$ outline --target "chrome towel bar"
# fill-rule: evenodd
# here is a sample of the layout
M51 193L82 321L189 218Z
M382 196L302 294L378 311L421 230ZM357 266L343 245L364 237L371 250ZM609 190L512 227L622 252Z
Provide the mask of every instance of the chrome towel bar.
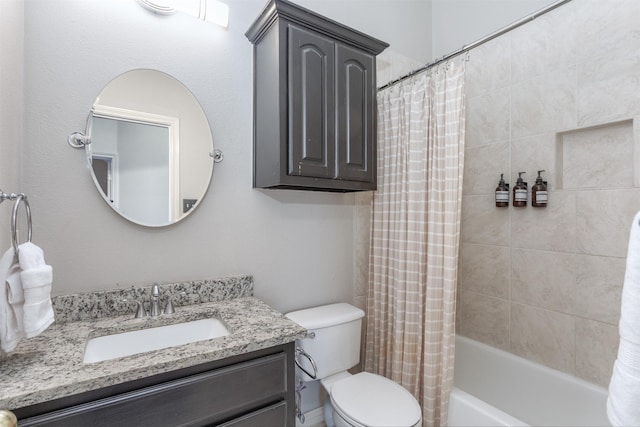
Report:
M0 203L6 200L14 200L14 204L11 219L11 230L12 244L15 254L17 255L19 251L18 235L17 228L17 217L20 204L24 204L27 218L27 241L32 242L32 220L30 206L27 197L24 193L5 193L0 189Z

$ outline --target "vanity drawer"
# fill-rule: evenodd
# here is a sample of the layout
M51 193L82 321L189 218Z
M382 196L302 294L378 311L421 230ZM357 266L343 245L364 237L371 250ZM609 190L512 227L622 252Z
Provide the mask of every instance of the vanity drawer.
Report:
M266 410L271 405L285 403L287 392L287 363L293 363L287 360L287 353L278 353L206 372L75 406L28 419L20 420L20 427L37 426L58 426L73 427L126 425L140 427L204 426L228 421L239 416L238 424L228 424L232 426L256 425L249 417L247 422L241 422L243 414L277 418L280 410L286 412L286 404L273 410ZM257 410L265 408L263 413Z
M287 418L287 402L284 401L277 404L272 405L266 408L256 411L223 424L219 425L219 427L267 427L285 426Z

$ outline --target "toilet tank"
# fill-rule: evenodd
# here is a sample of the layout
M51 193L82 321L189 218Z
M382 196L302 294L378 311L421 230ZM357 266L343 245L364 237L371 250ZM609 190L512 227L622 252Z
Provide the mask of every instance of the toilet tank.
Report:
M317 379L322 379L334 374L345 371L359 363L360 357L361 328L364 311L347 303L337 303L296 311L284 315L308 330L308 335L315 335L315 338L308 337L298 341L297 345L313 358L318 369ZM297 357L307 371L314 372L311 364L302 356ZM305 381L312 380L307 375L302 374Z

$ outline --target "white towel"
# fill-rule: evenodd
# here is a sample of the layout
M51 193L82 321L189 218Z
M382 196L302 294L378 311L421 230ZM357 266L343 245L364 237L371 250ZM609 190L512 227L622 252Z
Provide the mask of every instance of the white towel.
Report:
M640 426L640 211L634 217L630 233L621 305L621 314L619 326L620 343L609 387L609 393L607 401L607 414L610 421L614 426Z
M3 287L0 291L0 348L6 352L13 351L22 338L31 338L41 333L54 322L54 314L50 297L52 280L52 267L45 264L42 248L28 242L19 245L19 254L16 258L13 248L8 249L0 260L0 283Z
M24 331L27 338L33 337L39 334L48 328L54 321L54 314L50 297L52 284L52 267L45 264L43 250L31 242L27 242L20 245L18 257L21 271L20 276L24 293L23 319Z
M22 286L20 276L20 269L13 248L9 248L0 259L0 347L3 351L8 352L14 350L19 341L24 337L22 309L24 301L22 291Z

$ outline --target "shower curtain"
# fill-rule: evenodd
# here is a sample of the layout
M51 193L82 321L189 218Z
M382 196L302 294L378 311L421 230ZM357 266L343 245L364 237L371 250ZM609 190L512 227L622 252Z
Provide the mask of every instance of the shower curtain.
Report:
M365 352L365 370L385 376L401 384L417 398L423 413L423 426L447 425L448 396L452 386L455 333L455 311L464 152L464 59L383 90L378 93L378 189L373 198Z

